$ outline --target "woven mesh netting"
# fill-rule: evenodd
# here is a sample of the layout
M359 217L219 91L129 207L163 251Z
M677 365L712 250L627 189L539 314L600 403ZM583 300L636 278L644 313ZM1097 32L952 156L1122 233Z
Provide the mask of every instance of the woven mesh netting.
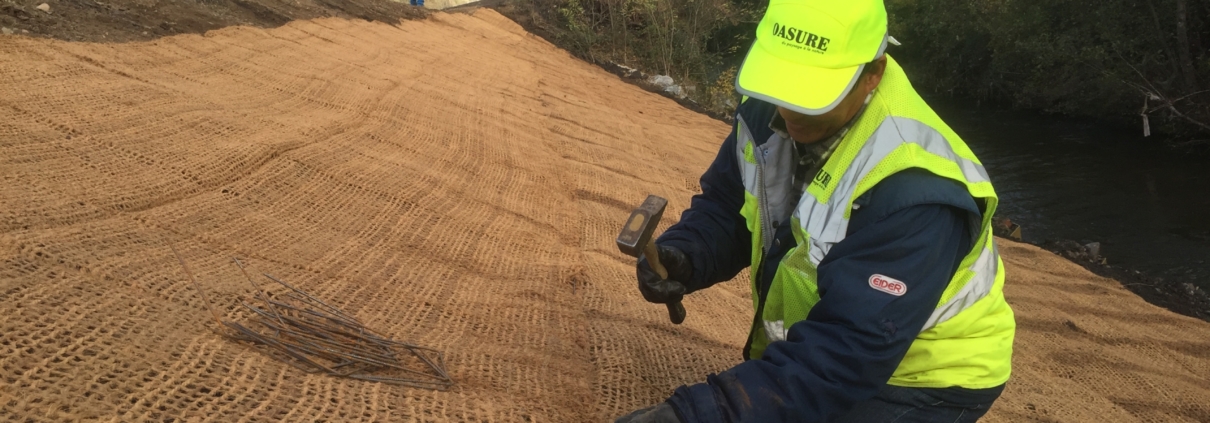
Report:
M391 24L331 19L294 22L276 29L235 28L133 44L70 43L23 37L0 37L0 416L1 421L601 421L662 400L675 388L736 364L752 313L743 277L687 298L688 320L681 327L668 324L664 307L646 304L634 289L633 260L618 253L613 240L627 213L651 192L671 200L662 228L676 220L729 128L610 76L531 35L491 10ZM1210 325L1148 305L1109 281L1031 246L1001 242L1010 277L1006 289L1020 321L1013 383L986 421L1210 421ZM254 271L273 274L343 310L386 337L442 350L455 388L437 391L309 374L212 331L213 320L168 246L175 243L224 319L238 319L252 290L231 257L241 257Z

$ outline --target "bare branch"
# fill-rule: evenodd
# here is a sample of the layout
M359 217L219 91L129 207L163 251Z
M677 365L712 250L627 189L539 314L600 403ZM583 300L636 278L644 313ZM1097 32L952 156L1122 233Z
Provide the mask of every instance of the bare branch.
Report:
M1134 82L1120 79L1123 83L1133 87L1141 92L1145 97L1144 107L1141 113L1144 117L1144 124L1146 127L1146 114L1155 111L1166 109L1176 116L1206 131L1210 131L1210 124L1205 123L1189 116L1177 109L1176 103L1195 95L1210 92L1210 90L1206 90L1194 92L1175 99L1169 98L1160 90L1140 71L1123 57L1114 49L1115 54L1121 59L1122 63L1132 69L1141 81L1146 84L1146 87ZM1147 100L1158 100L1161 104L1149 108Z

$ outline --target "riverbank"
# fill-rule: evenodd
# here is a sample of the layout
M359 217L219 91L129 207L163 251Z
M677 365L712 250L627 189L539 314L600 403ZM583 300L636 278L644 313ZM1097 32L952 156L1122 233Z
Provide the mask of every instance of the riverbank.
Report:
M1041 242L1039 247L1059 255L1081 266L1095 274L1118 281L1122 286L1150 303L1180 314L1204 320L1210 322L1210 293L1195 284L1196 280L1191 278L1167 277L1157 276L1113 264L1107 258L1100 256L1096 249L1071 240Z
M1150 303L1180 314L1204 320L1210 322L1210 295L1196 284L1197 280L1191 277L1168 279L1111 263L1110 259L1101 255L1102 243L1093 241L1078 242L1071 240L1047 240L1040 243L1030 243L1071 261L1098 275L1116 280L1124 287ZM1010 219L998 217L993 220L994 235L1006 241L1022 243L1025 229Z

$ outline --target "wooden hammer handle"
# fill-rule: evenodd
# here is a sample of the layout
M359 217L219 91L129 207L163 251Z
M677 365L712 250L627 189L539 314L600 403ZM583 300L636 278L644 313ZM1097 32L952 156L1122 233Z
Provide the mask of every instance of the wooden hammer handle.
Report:
M668 280L668 275L667 271L660 261L657 247L654 241L649 241L643 248L644 254L653 270L663 279ZM666 304L669 314L670 321L675 324L680 324L686 319L686 312L681 302L677 301L675 302Z

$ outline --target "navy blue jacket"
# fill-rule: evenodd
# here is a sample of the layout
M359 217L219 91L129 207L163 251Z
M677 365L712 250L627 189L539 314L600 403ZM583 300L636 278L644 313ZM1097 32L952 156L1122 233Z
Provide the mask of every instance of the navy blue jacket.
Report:
M857 403L873 397L890 378L935 307L962 259L973 246L971 219L981 216L974 200L960 183L912 168L888 177L854 201L861 207L852 212L846 238L834 246L818 267L819 300L805 320L792 325L785 341L771 343L760 360L748 360L701 383L678 388L669 400L683 422L734 422L825 421L846 412ZM744 189L735 153L735 128L700 181L702 193L693 197L690 208L683 212L680 221L657 239L658 244L678 247L690 257L695 271L687 286L691 292L731 279L751 263L751 235L740 212L744 199ZM765 256L759 284L762 296L766 294L778 264L795 242L788 221L777 227L774 244ZM771 104L751 99L739 109L757 143L763 143L774 131L767 127L777 109ZM886 275L906 283L908 292L898 297L870 288L867 281L872 274Z

